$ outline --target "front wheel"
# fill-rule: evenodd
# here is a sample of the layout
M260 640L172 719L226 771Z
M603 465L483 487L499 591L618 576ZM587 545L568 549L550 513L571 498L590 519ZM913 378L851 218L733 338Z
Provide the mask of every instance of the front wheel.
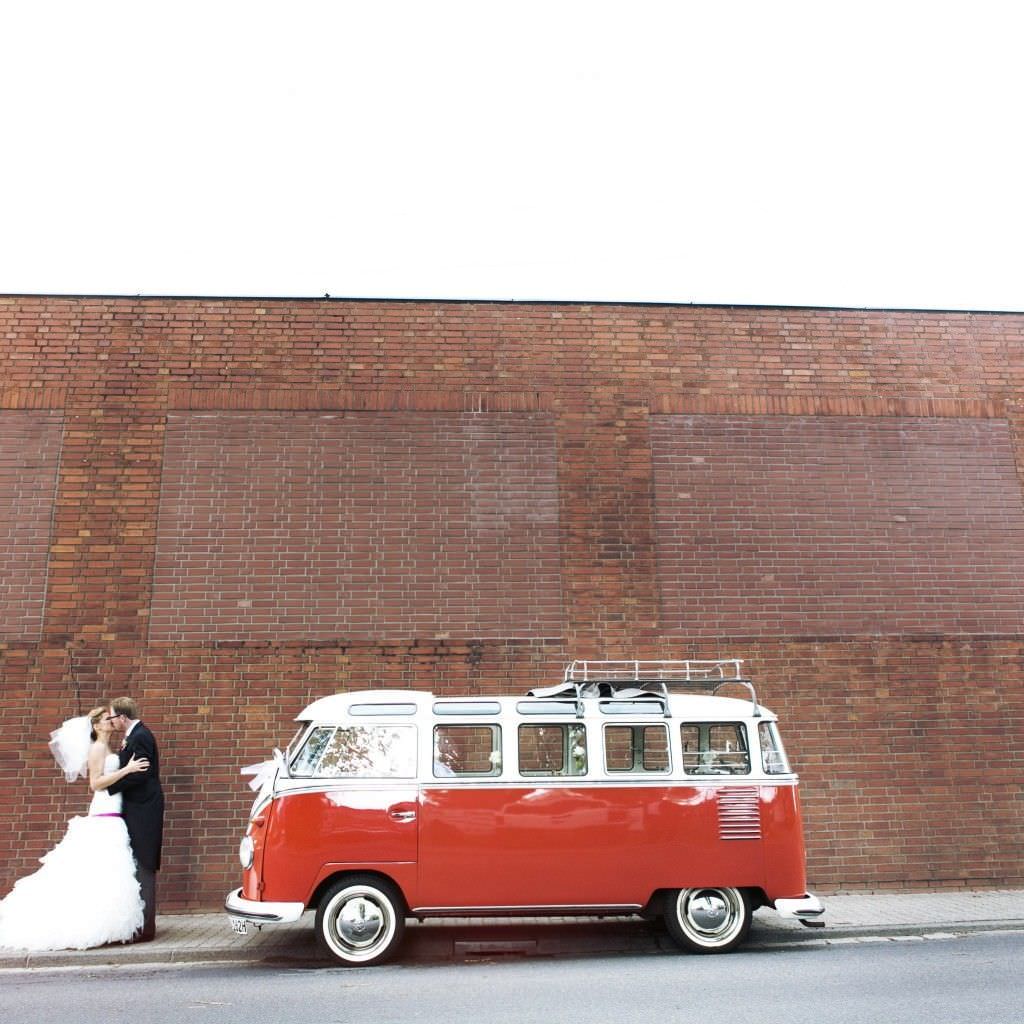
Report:
M719 953L731 951L744 941L750 929L752 911L749 897L745 891L734 888L720 888L704 887L669 891L665 899L665 922L672 939L682 948L699 953Z
M339 880L325 894L318 907L315 926L319 943L342 964L353 966L368 966L384 962L393 955L403 936L405 927L404 904L399 892L391 883L372 875L358 875Z

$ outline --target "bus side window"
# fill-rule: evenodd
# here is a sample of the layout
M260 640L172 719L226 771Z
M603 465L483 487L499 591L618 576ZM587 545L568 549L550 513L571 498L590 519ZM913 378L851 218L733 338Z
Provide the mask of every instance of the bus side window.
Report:
M317 777L340 778L414 778L416 773L416 729L412 726L351 726L337 728L317 764L315 772Z
M701 762L700 735L700 725L683 723L680 727L683 767L685 774L698 774Z
M587 774L587 754L585 726L577 724L520 725L518 730L519 746L519 772L525 776L581 776Z
M667 728L662 725L605 725L604 730L605 760L606 769L609 773L622 772L668 772L670 767Z
M494 725L442 725L434 728L434 744L433 773L435 777L496 776L501 774L501 727Z
M745 775L751 772L750 756L745 725L741 723L685 723L680 726L684 773L690 775Z

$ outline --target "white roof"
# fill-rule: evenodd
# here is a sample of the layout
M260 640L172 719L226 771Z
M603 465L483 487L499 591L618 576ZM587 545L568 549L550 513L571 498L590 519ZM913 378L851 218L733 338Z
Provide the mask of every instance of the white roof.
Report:
M319 699L307 707L296 717L296 721L329 720L346 717L349 705L363 703L382 704L415 703L419 709L430 706L434 699L433 693L408 689L375 689L373 690L350 691L327 696Z
M344 692L321 698L308 706L296 717L296 721L337 721L347 717L349 708L352 704L415 704L418 712L430 711L435 701L453 702L457 701L474 702L482 701L499 702L503 711L514 711L516 704L525 701L541 705L552 700L545 698L531 698L526 696L478 694L456 695L435 695L431 692L408 689L376 689ZM693 721L732 721L750 719L754 710L750 701L727 697L673 693L669 699L672 718ZM598 698L584 698L585 714L597 713ZM772 712L760 705L760 718L771 721L777 718ZM564 703L575 699L568 696L556 702ZM613 720L613 715L601 715L604 720ZM387 716L387 708L381 708L381 714Z

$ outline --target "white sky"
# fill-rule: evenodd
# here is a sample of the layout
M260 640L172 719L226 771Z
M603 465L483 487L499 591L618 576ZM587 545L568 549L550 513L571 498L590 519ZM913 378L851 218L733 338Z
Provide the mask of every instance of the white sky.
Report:
M1016 2L677 2L370 0L363 2L134 2L7 0L0 8L0 145L0 292L607 300L1024 310L1023 5Z

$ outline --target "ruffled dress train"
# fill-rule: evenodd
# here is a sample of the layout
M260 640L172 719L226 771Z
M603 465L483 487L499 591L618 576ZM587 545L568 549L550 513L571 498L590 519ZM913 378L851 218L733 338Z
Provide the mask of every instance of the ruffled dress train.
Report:
M94 796L87 815L71 818L65 835L56 847L42 857L40 870L16 882L13 889L0 903L0 947L36 951L89 948L131 939L143 926L143 907L127 830L120 815L121 798L99 790ZM110 755L105 770L117 770L117 755Z

